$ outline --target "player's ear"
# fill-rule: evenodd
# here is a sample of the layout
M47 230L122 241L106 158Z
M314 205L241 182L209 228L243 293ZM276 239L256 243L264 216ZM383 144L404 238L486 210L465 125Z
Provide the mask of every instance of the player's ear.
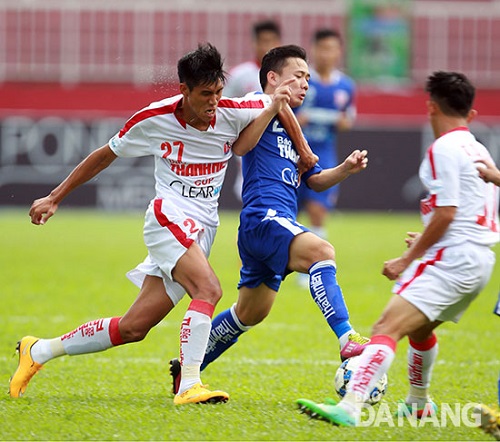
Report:
M432 100L427 100L426 103L428 115L434 115L438 109L438 106L436 102Z
M180 91L183 96L185 96L189 95L189 89L186 83L180 83L179 86Z
M267 81L271 86L276 87L278 84L278 74L274 71L269 71L267 74Z
M470 123L478 114L477 110L473 109L471 109L468 114L467 117L467 123Z

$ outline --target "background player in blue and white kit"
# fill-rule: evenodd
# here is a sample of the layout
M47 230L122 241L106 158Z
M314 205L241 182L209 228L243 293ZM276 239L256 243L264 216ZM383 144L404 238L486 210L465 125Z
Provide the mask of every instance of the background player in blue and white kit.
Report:
M297 117L312 150L319 158L319 164L324 168L334 167L338 164L337 147L337 132L350 129L354 123L356 115L355 98L355 82L339 69L342 59L342 41L340 33L333 29L319 29L314 34L312 44L312 53L313 67L310 72L309 89L303 105L297 109ZM325 223L329 211L336 207L339 186L335 186L322 192L315 192L305 184L299 187L299 209L305 211L309 219L309 229L322 238L327 239Z
M355 332L349 321L349 316L342 292L336 280L335 250L331 244L319 237L297 222L297 190L300 179L317 191L324 190L340 182L352 174L362 171L367 165L367 152L356 150L340 165L334 168L324 169L317 165L300 176L297 164L299 160L298 153L288 134L277 119L273 119L263 133L256 147L243 157L243 204L238 235L238 247L242 262L237 303L214 318L202 369L234 344L240 335L263 320L269 313L283 279L292 271L310 273L310 292L339 341L343 359L360 353L368 340ZM309 73L305 50L295 44L272 49L264 57L260 74L261 85L266 94L271 94L280 83L292 78L290 107L296 107L302 104L308 88ZM235 144L248 148L247 134L243 133ZM175 368L175 361L171 361L171 373L174 379L174 392L178 374Z

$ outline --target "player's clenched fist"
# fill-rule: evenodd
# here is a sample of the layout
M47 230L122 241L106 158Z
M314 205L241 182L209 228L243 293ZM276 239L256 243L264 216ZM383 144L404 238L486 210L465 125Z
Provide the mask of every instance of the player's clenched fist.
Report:
M58 204L54 203L50 196L46 196L46 197L35 200L32 205L30 209L29 214L32 223L37 225L41 225L45 224L48 219L55 213L58 208Z

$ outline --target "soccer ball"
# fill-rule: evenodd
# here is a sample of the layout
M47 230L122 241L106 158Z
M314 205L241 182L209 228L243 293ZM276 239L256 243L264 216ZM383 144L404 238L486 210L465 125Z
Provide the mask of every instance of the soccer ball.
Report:
M352 373L359 365L360 356L354 356L344 361L337 370L335 377L335 388L338 394L342 398L346 393L346 389L351 377ZM377 404L385 394L388 386L388 379L385 373L382 378L379 380L374 388L370 393L369 397L365 402L371 405Z

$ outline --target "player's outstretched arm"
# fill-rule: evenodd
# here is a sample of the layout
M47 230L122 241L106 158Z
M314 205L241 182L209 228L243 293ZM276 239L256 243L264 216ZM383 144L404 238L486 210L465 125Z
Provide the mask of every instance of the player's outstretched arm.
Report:
M409 232L410 237L405 240L409 247L400 257L389 260L384 263L382 274L391 280L397 279L402 272L415 260L423 256L429 248L439 241L444 234L455 217L457 208L453 206L442 206L436 207L429 223L421 234Z
M321 192L339 183L348 177L353 174L358 173L366 168L368 162L367 151L354 150L344 161L344 162L334 168L324 169L319 173L310 176L307 180L307 185L316 192Z
M75 168L65 180L54 189L45 197L35 200L32 205L29 214L32 223L38 225L43 225L56 211L60 202L72 191L95 176L101 171L109 166L117 157L107 144L93 152L88 156L78 165Z
M240 156L244 155L255 147L260 139L265 130L275 116L290 102L291 92L289 85L295 80L291 79L283 82L276 90L272 96L272 103L267 107L242 131L232 147L233 153Z
M317 163L318 158L312 151L307 141L304 136L301 128L295 115L289 105L282 108L278 115L281 124L291 139L299 156L299 172L302 173L312 168Z

